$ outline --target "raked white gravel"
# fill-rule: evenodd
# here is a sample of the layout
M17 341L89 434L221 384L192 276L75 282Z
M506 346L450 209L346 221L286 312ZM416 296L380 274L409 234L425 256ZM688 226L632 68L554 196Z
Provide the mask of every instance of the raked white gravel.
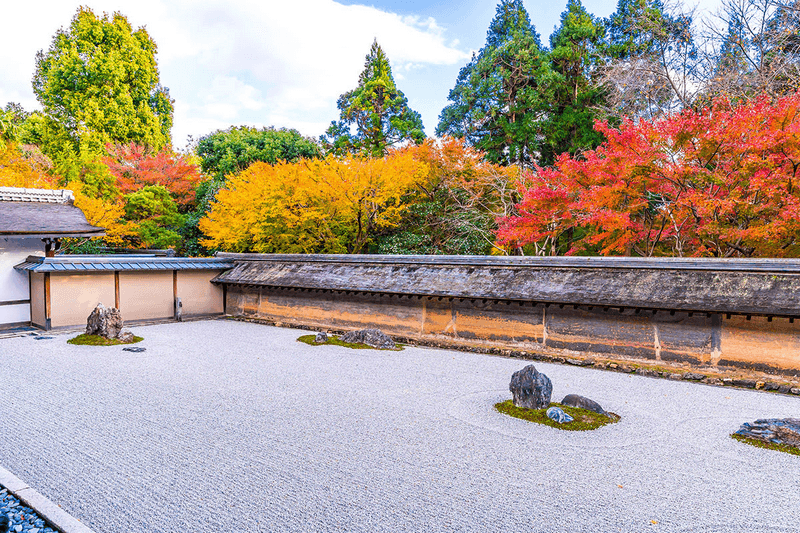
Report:
M800 457L743 445L728 437L743 421L800 415L800 398L762 392L727 389L568 366L534 363L552 380L554 401L571 392L586 395L623 418L619 423L586 433L566 432L510 418L493 411L493 403L509 398L508 385L512 373L530 362L500 357L415 347L396 352L309 346L295 341L303 331L221 320L137 327L145 353L123 352L121 347L71 346L63 333L47 341L28 337L0 339L0 464L97 532L440 532L800 532Z

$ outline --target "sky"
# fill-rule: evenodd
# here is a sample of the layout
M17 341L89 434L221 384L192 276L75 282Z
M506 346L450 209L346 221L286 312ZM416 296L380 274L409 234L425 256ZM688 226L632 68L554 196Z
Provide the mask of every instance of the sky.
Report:
M0 106L17 101L27 110L41 109L31 88L37 50L48 49L57 29L67 26L81 4L98 13L121 12L135 28L144 26L159 48L157 56L162 86L168 87L175 104L173 143L177 149L186 145L189 135L195 139L233 125L267 126L295 128L304 135L319 137L338 116L337 96L356 87L370 45L375 38L389 56L397 86L405 93L411 108L421 113L427 135L434 135L440 113L461 67L482 47L497 5L494 0L365 0L149 0L32 0L10 2L3 9L0 31ZM525 6L544 44L558 22L567 1L525 0ZM616 0L583 0L587 11L599 17L608 17L616 8ZM701 10L712 11L718 0L699 0Z

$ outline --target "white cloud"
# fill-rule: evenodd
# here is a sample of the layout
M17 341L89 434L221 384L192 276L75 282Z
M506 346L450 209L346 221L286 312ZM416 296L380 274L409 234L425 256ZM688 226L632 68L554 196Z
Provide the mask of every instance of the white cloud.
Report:
M231 124L269 125L295 127L307 135L320 135L331 120L337 118L336 101L340 94L355 87L371 42L377 38L401 78L413 70L457 64L469 57L451 39L448 43L445 30L432 17L404 16L361 5L346 6L331 0L83 0L74 4L60 0L16 2L4 9L4 28L0 28L0 60L5 74L0 81L0 106L7 100L21 101L28 109L34 102L30 84L37 49L47 49L57 28L67 25L81 3L98 13L118 11L126 15L134 27L145 26L157 44L162 83L170 88L176 103L174 138L178 145L190 134L196 137Z

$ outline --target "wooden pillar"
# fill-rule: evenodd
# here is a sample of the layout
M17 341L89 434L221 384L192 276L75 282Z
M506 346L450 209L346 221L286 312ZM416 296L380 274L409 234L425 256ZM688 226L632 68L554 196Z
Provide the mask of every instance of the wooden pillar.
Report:
M51 276L49 272L44 274L44 285L45 311L45 330L51 330Z
M119 310L120 308L120 280L119 271L115 271L114 274L115 299L115 308Z

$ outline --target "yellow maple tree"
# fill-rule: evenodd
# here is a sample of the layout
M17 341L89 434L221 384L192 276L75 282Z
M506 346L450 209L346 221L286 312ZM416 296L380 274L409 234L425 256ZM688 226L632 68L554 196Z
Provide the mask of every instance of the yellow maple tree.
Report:
M350 156L276 164L256 163L244 171L230 178L225 189L220 190L210 211L199 223L199 227L206 237L202 242L206 247L238 252L285 253L362 253L377 231L395 226L408 205L407 195L427 174L427 165L415 159L410 152L400 151L379 159Z

